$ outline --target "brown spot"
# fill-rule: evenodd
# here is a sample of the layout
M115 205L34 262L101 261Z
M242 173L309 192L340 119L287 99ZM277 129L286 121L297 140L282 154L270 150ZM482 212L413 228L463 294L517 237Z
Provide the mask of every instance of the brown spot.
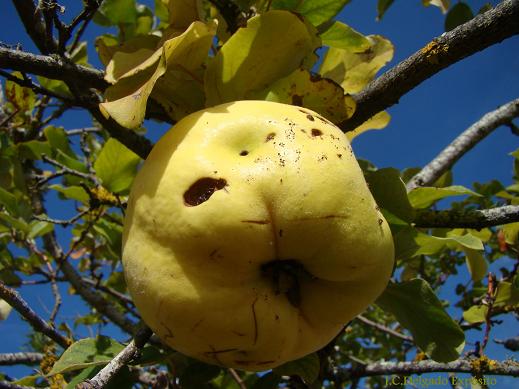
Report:
M239 155L241 156L245 156L249 154L250 153L246 150L242 150L244 151L241 151Z
M341 159L342 159L342 154L337 154L338 158Z
M206 319L202 318L194 324L191 328L191 332L192 332Z
M308 120L313 121L315 120L313 116L309 114L306 115L308 116L306 116Z
M266 138L265 142L269 142L269 141L273 140L276 134L277 133L271 132L273 133L269 133Z
M283 183L283 179L281 177L279 181L280 183L281 185Z
M270 220L241 220L242 223L261 224L259 225L269 224L270 222Z
M381 225L383 224L383 219L378 219L378 224Z
M212 196L215 191L223 189L227 185L227 181L224 178L216 179L208 177L204 177L199 179L191 185L189 189L184 193L184 202L186 206L197 206L208 200Z
M279 237L282 237L283 235L283 231L281 228L278 233Z
M211 346L212 350L211 351L207 351L203 353L206 355L211 355L213 356L219 354L232 352L238 350L237 348L233 348L227 349L217 350L212 347Z
M346 215L335 214L331 214L329 215L313 217L306 217L288 220L291 221L304 221L317 220L332 219L336 218L341 219L346 219L349 217Z
M245 334L234 330L231 330L232 333L236 335L241 337L245 336Z
M294 94L293 96L292 94L292 105L301 106L303 105L303 96L298 95Z
M218 258L219 258L223 257L219 254L219 248L214 249L209 255L209 258L212 260L214 260Z
M279 316L277 313L275 316L275 320L278 321L279 321Z
M323 134L321 130L314 128L311 131L311 135L314 137L321 136Z

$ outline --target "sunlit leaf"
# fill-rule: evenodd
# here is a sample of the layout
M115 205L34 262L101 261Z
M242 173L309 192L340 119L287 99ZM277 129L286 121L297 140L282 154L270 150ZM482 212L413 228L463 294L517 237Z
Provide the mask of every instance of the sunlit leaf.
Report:
M295 375L299 376L304 380L306 384L310 384L314 382L318 377L320 368L320 363L318 355L316 353L312 353L302 358L292 361L286 363L280 366L273 369L273 373L277 374L281 376L290 376Z
M140 161L140 158L114 138L110 138L103 147L94 164L94 168L98 176L106 188L115 193L119 193L127 191L130 187L136 172L137 166Z
M458 2L450 9L446 16L445 21L445 31L449 31L466 22L473 18L473 14L471 8L466 3L462 2Z
M54 225L51 223L43 221L37 221L37 220L30 223L30 231L28 235L29 238L33 239L37 237L42 236L54 230Z
M446 13L450 6L450 0L422 0L423 5L427 6L432 5L433 5L440 8L443 13Z
M371 46L363 52L355 53L347 50L331 47L326 53L320 68L319 74L327 78L331 78L342 86L347 93L357 93L363 89L375 76L379 69L392 59L394 50L393 46L389 40L378 35L371 35L366 37L371 42Z
M371 47L371 42L366 37L347 25L339 21L334 21L330 26L319 35L321 38L323 45L347 50L351 52L363 52Z
M105 66L108 66L113 57L116 52L133 53L139 50L150 50L155 51L161 38L155 35L137 36L124 42L123 44L119 44L119 41L112 35L105 34L96 38L95 42L95 46L101 61Z
M466 248L462 251L464 251L466 255L466 264L470 274L473 281L479 281L485 277L487 273L488 269L488 265L482 253L483 251Z
M103 336L99 336L96 338L90 338L82 339L74 343L69 347L65 351L54 365L48 376L81 369L92 366L105 365L125 347L113 339Z
M412 190L408 193L409 200L413 207L417 209L427 208L435 202L443 198L454 196L465 195L480 196L479 194L469 189L462 186L451 186L442 188L430 187L419 187Z
M15 108L20 112L32 111L34 107L36 100L36 96L34 92L29 88L23 87L14 82L10 80L5 80L5 93L7 100L11 102ZM19 72L16 71L11 73L12 76L17 78L23 81L23 75Z
M260 92L252 97L259 99L306 107L320 114L335 123L339 123L351 117L355 108L355 101L348 95L344 95L343 89L337 84L331 80L322 78L311 74L307 69L298 69L289 75L273 83L265 90Z
M83 187L77 186L70 186L64 187L60 185L50 185L49 188L55 190L61 194L65 198L79 201L83 203L88 203L89 197Z
M70 60L75 63L79 65L88 66L88 60L87 43L88 42L84 41L77 45L70 55Z
M465 338L463 330L458 325L446 312L441 303L427 282L421 279L416 279L397 284L391 283L376 302L381 308L393 314L402 325L410 331L416 344L432 359L439 362L447 362L457 359L463 349Z
M201 22L194 22L184 34L166 41L163 46L163 53L166 63L166 72L155 85L151 95L154 99L162 105L171 118L177 121L188 114L203 108L205 103L204 80L205 64L217 26L212 22L205 24Z
M311 23L315 26L322 24L335 17L350 0L273 0L271 4L271 9L283 9L296 12L302 15Z
M0 321L6 320L10 313L12 309L11 305L8 304L5 300L1 299L0 300Z
M513 245L517 243L518 242L519 234L519 222L515 222L517 223L512 223L504 225L502 229L504 232L506 243Z
M317 36L315 30L305 23L294 14L287 11L275 10L253 17L248 22L247 27L239 29L222 47L208 65L205 79L206 105L211 106L221 103L245 99L254 92L263 90L278 79L285 77L303 65L303 67L309 69L315 61L314 51L320 44L320 40Z
M391 117L386 111L381 111L373 116L362 124L356 128L352 131L347 132L346 134L350 142L359 135L367 131L372 130L377 130L385 128L389 124Z
M58 150L70 157L75 158L75 154L71 148L68 137L65 131L62 127L47 126L44 130L45 136L52 149Z

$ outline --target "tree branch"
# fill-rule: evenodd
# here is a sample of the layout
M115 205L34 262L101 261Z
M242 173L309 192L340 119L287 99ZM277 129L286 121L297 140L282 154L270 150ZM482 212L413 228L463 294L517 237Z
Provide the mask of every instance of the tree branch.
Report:
M32 0L12 0L12 1L23 24L29 36L42 53L47 54L55 52L57 48L57 42L52 39L52 37L48 40L49 32L45 24L41 10L37 8Z
M47 323L31 309L27 303L16 290L8 287L0 280L0 298L4 299L9 304L24 317L35 330L44 334L66 349L71 343L70 339L68 339Z
M424 210L418 210L414 221L415 227L426 228L464 228L481 229L487 227L496 226L515 222L519 222L519 206L509 205L489 209L479 210L444 210L440 211Z
M43 358L43 354L39 353L31 352L19 352L15 353L8 353L0 354L0 365L14 365L21 364L30 365L39 364Z
M441 363L430 360L415 362L379 362L357 367L342 369L338 371L339 378L342 382L355 378L373 376L402 374L405 375L420 374L436 372L450 372L479 374L504 375L517 377L519 374L519 363L512 361L496 362L498 361L491 361L485 358L477 359L459 359L455 361L447 363Z
M390 107L398 102L401 97L434 74L466 57L519 33L519 0L506 0L498 4L495 8L477 16L468 22L436 38L427 45L372 82L361 92L355 96L357 105L356 110L352 118L340 124L341 129L346 132L351 131L379 112Z
M152 330L146 327L139 330L136 334L134 339L100 371L91 379L80 384L75 388L82 389L99 389L104 388L109 381L127 364L137 357L140 351L152 335Z
M16 70L27 73L34 74L52 79L62 80L68 82L80 82L85 85L100 90L106 89L109 85L104 79L103 72L96 69L85 67L86 66L77 65L58 56L50 55L40 55L12 49L0 46L0 68Z
M378 323L368 319L361 315L359 315L355 318L357 319L363 323L376 329L383 332L407 342L414 343L414 341L412 337L403 334L390 328Z
M519 116L519 98L504 105L493 111L486 114L479 120L468 128L408 182L407 187L409 191L419 186L425 186L432 185L438 178L452 167L461 157L475 146L480 141L490 134L493 130L502 125L511 123L512 119Z

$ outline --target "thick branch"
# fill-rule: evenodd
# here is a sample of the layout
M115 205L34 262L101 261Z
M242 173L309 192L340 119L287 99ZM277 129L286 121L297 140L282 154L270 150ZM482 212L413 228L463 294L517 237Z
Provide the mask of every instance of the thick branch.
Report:
M481 229L487 227L496 226L515 222L519 222L519 206L509 205L505 206L482 210L445 210L439 211L423 210L417 211L414 223L416 227L427 228L464 228Z
M103 90L107 88L109 84L104 80L103 72L98 70L75 64L65 60L58 56L39 55L11 49L0 46L0 68L16 70L49 78L71 82L76 82L80 81L83 84L96 89Z
M355 96L357 107L354 116L340 126L343 131L351 131L377 113L397 103L401 97L434 74L466 57L519 33L519 0L506 0L498 4L495 8L477 16L468 22L436 38L422 49L412 55L372 82L361 92Z
M0 365L12 365L23 364L30 365L39 364L43 358L43 354L39 353L31 352L19 352L15 353L8 353L0 354Z
M395 375L399 374L406 375L419 374L437 372L471 373L481 375L487 374L496 375L519 376L519 363L512 361L507 361L501 362L478 359L470 360L464 359L460 359L455 361L447 363L441 363L429 360L417 362L378 362L358 367L347 369L341 369L338 373L341 381L345 381L354 378L385 375Z
M33 0L12 0L13 3L21 20L29 36L41 52L45 54L55 52L58 44L52 38L48 40L49 33L43 19L43 16L41 10L36 8Z
M104 388L107 384L120 370L122 368L134 359L139 353L151 336L153 331L146 327L137 332L134 339L100 371L91 379L77 386L77 388L84 389L97 389Z
M8 287L0 280L0 298L4 299L9 304L24 317L35 330L44 334L66 349L71 344L70 340L61 334L46 322L31 309L27 303L16 290Z
M432 185L438 178L452 167L461 157L475 146L480 141L490 134L493 130L502 125L511 123L511 120L519 115L519 99L515 99L493 111L486 114L478 121L472 125L460 135L436 157L408 182L407 186L409 191L419 186L425 186Z

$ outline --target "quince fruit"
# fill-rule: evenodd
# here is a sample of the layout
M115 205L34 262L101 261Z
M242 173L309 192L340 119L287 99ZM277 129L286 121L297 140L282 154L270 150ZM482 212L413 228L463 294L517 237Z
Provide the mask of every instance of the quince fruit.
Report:
M394 251L391 233L369 190L346 137L338 128L317 113L304 108L264 101L238 101L199 111L184 118L157 143L135 179L128 204L123 237L123 261L128 288L143 319L164 342L180 352L209 363L251 371L266 370L320 349L338 334L345 325L378 297L386 286L393 267Z

